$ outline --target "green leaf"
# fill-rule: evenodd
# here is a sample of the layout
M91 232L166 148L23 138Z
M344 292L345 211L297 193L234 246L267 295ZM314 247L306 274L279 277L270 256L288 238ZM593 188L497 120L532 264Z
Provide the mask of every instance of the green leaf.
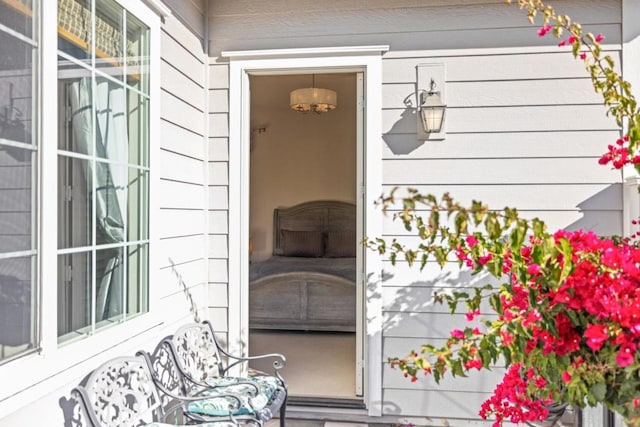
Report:
M589 388L590 392L597 401L598 402L602 402L605 400L607 388L605 384L603 383L598 383L593 385Z

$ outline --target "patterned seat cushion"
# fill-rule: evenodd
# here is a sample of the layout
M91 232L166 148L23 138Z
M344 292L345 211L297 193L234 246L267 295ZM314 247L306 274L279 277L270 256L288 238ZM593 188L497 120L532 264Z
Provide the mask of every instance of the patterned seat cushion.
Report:
M275 403L279 406L282 402L283 389L278 378L271 376L257 376L248 378L236 377L210 377L205 380L206 383L215 388L203 390L203 389L194 390L194 395L200 394L211 397L200 401L190 403L187 411L199 414L213 416L221 416L236 415L255 415L260 416L261 412ZM237 402L234 398L222 397L212 397L226 393L233 393L243 397L242 407L230 411L230 407L237 407ZM256 395L256 389L253 385L257 386L258 392Z

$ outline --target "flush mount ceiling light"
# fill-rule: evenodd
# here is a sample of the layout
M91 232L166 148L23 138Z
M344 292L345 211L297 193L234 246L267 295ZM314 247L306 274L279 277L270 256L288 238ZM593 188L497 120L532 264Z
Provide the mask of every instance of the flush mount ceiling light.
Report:
M337 105L337 95L335 91L328 89L315 87L315 74L312 77L312 86L310 87L293 90L290 94L290 108L294 110L306 113L311 111L318 114L328 112L335 109Z

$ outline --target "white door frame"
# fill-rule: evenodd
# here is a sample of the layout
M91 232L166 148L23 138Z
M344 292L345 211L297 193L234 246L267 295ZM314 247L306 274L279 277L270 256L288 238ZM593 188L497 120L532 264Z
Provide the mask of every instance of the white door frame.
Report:
M230 59L229 92L229 245L228 335L230 348L236 351L244 351L248 342L248 308L249 176L249 143L250 137L249 114L250 104L249 75L272 74L296 74L330 70L334 72L363 72L365 81L364 150L364 229L367 236L382 236L382 214L367 215L382 192L382 139L381 122L382 100L382 54L388 50L389 46L360 46L355 47L292 49L222 52L222 56ZM366 342L364 389L364 400L370 416L380 416L382 412L382 342L381 259L372 251L364 251L366 289L364 313Z

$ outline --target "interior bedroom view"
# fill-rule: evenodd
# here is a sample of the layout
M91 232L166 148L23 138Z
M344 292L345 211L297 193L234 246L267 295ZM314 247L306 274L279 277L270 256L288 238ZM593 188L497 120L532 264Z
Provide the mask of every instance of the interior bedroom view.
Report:
M289 387L290 402L310 405L337 404L361 406L361 372L362 332L358 316L356 278L360 257L356 257L358 232L357 207L358 144L357 87L361 78L355 73L250 76L251 100L250 185L249 354L284 353L287 359L286 367L281 371ZM325 112L304 112L293 109L289 102L301 93L292 91L311 87L334 91L337 99L336 108ZM257 364L252 368L265 370L269 367Z

